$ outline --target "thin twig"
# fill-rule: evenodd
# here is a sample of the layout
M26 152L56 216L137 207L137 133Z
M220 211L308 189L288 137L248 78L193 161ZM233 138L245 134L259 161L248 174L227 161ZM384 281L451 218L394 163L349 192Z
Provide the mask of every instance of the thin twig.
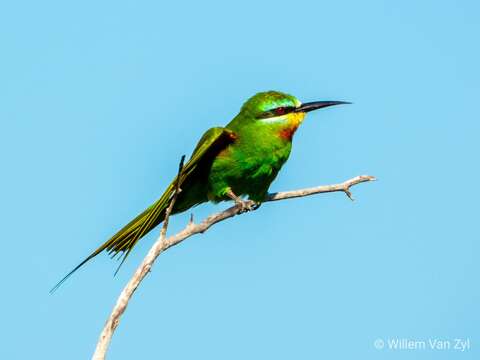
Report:
M339 184L330 185L326 185L292 191L280 192L272 194L269 194L266 201L275 201L293 198L298 197L302 197L320 193L335 192L343 192L352 200L354 200L349 189L353 186L362 183L376 180L376 178L372 176L366 175L362 175L351 179Z
M159 238L152 247L126 286L121 293L106 323L98 341L97 346L92 358L94 360L104 360L113 334L119 322L121 316L124 312L134 292L150 270L155 260L162 252L192 236L207 231L212 225L232 217L241 213L244 208L238 204L223 211L209 216L199 224L195 224L192 216L190 221L184 229L176 234L167 238L165 237L168 224L168 220L174 204L177 194L180 190L177 182L177 189L174 194L168 209L166 215ZM348 180L342 183L315 187L269 194L263 202L277 201L323 193L338 192L343 192L352 200L353 200L350 190L352 186L362 183L376 180L374 176L362 175ZM180 167L178 179L180 177L181 167ZM254 201L250 203L254 206Z

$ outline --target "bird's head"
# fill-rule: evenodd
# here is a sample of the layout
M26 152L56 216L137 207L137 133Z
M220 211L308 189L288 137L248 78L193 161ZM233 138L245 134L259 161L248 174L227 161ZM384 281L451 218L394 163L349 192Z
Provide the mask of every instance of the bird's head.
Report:
M343 104L349 104L349 102L339 101L319 101L304 103L303 104L295 97L291 95L276 91L259 92L246 101L242 107L240 113L242 119L259 124L276 124L281 127L288 127L295 131L303 120L307 112L326 107Z

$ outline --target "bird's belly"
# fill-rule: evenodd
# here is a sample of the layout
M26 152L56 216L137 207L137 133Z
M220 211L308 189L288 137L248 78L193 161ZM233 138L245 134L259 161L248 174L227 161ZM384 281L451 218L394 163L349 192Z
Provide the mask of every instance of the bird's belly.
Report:
M208 196L211 201L220 201L229 199L226 193L229 188L238 196L247 196L252 200L261 202L267 193L270 185L289 156L290 150L290 146L268 151L260 151L242 152L229 149L214 160L209 176L209 189Z

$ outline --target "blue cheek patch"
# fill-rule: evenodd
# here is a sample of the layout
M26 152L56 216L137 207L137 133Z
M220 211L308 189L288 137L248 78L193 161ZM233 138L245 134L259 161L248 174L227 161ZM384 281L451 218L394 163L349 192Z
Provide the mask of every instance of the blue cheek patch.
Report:
M288 122L288 118L286 115L282 115L284 116L273 117L261 119L259 121L263 123L286 123Z

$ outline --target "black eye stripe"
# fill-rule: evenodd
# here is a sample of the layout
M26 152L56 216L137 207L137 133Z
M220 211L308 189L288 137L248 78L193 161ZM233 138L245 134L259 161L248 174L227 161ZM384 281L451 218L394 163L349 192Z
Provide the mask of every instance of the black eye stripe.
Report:
M261 119L279 116L287 114L291 112L296 108L292 106L281 106L268 111L264 112L257 117Z

